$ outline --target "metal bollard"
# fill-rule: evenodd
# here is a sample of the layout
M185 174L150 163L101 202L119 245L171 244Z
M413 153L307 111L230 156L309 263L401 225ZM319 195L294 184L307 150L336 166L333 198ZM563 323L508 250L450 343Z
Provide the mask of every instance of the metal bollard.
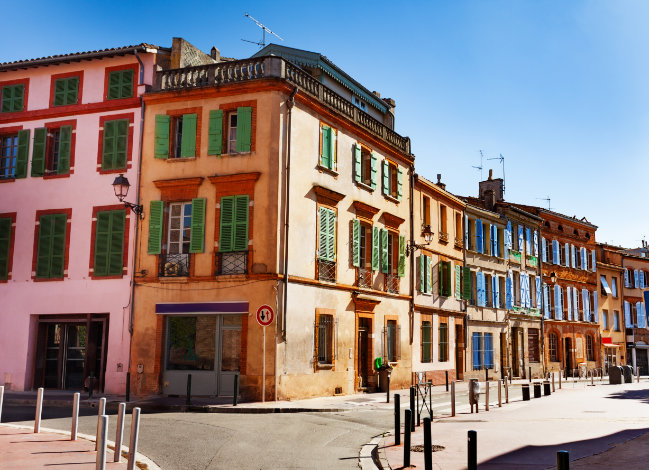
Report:
M387 376L387 388L386 397L387 403L390 403L390 374L388 371Z
M488 368L486 366L485 369L485 381L488 382L489 380L488 372Z
M119 404L117 420L116 431L115 445L114 454L114 462L120 462L122 444L123 440L124 420L126 407L126 403L123 402Z
M558 451L557 454L557 470L569 470L570 466L570 462L569 453L568 451Z
M506 377L504 382L505 388L505 403L507 404L509 403L508 392L508 384L507 377Z
M130 401L130 372L127 372L126 375L126 384L125 401L128 402Z
M1 423L2 410L3 402L4 390L4 386L0 386L0 421Z
M433 415L432 398L432 382L429 382L429 408L431 421L433 419Z
M192 379L192 375L188 374L187 378L186 387L186 405L189 406L191 405L191 395Z
M107 435L108 429L108 423L109 417L105 415L99 416L99 431L97 435L97 443L96 466L96 470L105 470L106 468Z
M454 380L451 384L451 416L454 417L456 413L455 410L455 382Z
M467 464L468 470L477 470L477 432L471 429L468 433L468 459Z
M71 440L73 441L77 439L78 425L79 407L80 397L80 393L74 393L73 406L72 414L71 435Z
M416 425L418 428L421 424L420 417L420 410L419 397L420 393L416 393Z
M555 392L555 373L553 372L551 373L552 379L552 391Z
M401 441L400 428L401 428L400 423L400 396L397 392L394 395L394 412L395 434L395 445L400 445Z
M132 415L131 430L129 446L129 454L127 466L127 470L134 470L135 468L137 449L139 433L140 413L140 407L134 407Z
M406 426L409 422L411 432L415 432L415 418L414 414L415 406L415 387L411 386L410 389L410 404L411 416L410 421L406 421Z
M89 377L89 392L88 399L93 398L94 386L95 378L93 374L91 373Z
M562 387L561 374L562 376L561 371L559 371L558 378L559 389L563 388Z
M485 385L485 411L489 411L489 392L490 386L489 382L486 382Z
M522 397L523 401L529 401L530 399L530 391L529 384L521 384L522 390Z
M424 470L432 470L432 450L431 427L431 420L428 418L424 418Z
M105 413L106 403L106 398L102 397L99 401L98 406L98 417L96 435L96 445L95 450L98 451L99 449L99 437L101 421L101 417L106 414Z
M238 402L239 388L239 374L237 373L234 378L234 387L233 402L233 406L237 406Z
M35 417L34 433L40 433L40 426L42 411L44 388L40 387L39 389L38 387L37 398Z
M594 386L594 371L591 375L591 386Z
M446 392L450 391L449 390L449 377L448 370L446 370L445 373L445 380Z
M641 382L640 381L640 372L638 367L637 372L637 383ZM1 405L1 402L0 404ZM0 410L1 412L1 409ZM1 408L1 406L0 407Z
M411 430L407 423L411 422L414 423L411 410L405 410L405 424L406 422L404 437L404 450L403 467L409 467L410 465Z
M498 382L498 406L501 407L502 407L502 380L501 378Z
M531 367L532 366L528 367L528 373L529 381L531 384L532 380L532 376Z

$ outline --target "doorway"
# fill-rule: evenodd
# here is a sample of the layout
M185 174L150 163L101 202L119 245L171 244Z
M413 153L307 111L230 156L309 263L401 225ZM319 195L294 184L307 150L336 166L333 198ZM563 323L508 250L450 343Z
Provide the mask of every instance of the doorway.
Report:
M366 389L368 386L368 381L371 369L371 347L372 319L365 317L358 317L357 342L357 362L356 366L357 374L357 389Z
M571 338L567 337L564 340L564 366L566 373L567 377L569 373L572 377L573 362L572 361L572 345Z
M457 380L463 380L463 368L464 360L463 356L464 340L464 335L462 325L456 324L455 327L455 353L456 375Z
M523 328L513 328L512 331L512 358L513 376L516 377L525 378L524 353Z
M647 354L648 350L646 349L636 347L636 364L639 375L649 375L649 363Z

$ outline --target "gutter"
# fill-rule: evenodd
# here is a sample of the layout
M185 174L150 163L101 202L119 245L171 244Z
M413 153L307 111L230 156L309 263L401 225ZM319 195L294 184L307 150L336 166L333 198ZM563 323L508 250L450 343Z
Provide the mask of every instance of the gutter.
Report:
M410 257L410 273L409 292L410 296L409 317L409 344L413 345L414 327L414 318L415 294L414 290L415 278L415 257L413 252ZM414 164L410 165L409 191L410 195L409 199L410 227L410 246L414 246L414 186L416 177Z

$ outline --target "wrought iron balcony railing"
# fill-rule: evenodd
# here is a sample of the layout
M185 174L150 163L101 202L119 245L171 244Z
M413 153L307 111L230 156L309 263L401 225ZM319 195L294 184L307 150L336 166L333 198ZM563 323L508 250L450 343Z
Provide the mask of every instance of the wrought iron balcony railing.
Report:
M190 254L184 253L186 254L159 254L159 277L184 277L189 276L190 262Z
M398 276L391 274L386 274L385 276L386 290L388 292L398 294L399 292L400 279Z
M217 252L215 258L215 275L223 275L244 274L248 272L248 251L241 251L237 252Z
M358 282L357 280L358 287L368 288L372 288L373 280L372 271L367 269L362 268L358 268Z
M318 260L318 279L322 281L331 282L336 282L336 263L334 262L322 260Z

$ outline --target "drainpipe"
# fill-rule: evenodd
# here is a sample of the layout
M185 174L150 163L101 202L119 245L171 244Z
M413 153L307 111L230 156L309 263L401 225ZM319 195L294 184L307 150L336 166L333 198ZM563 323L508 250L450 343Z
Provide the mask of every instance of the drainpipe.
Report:
M294 99L299 90L296 86L286 102L287 110L287 129L288 127L287 144L286 175L285 194L285 201L284 228L285 232L284 241L284 267L283 272L284 276L283 283L284 283L283 290L282 339L286 342L287 324L286 318L287 312L287 300L288 278L288 253L289 231L289 219L290 199L289 195L290 189L290 169L291 147L291 129L292 109L295 103Z
M413 345L414 325L414 303L415 291L414 287L415 281L415 257L413 252L410 257L410 280L409 284L410 302L409 315L410 313L409 344ZM414 207L414 185L416 176L414 164L410 165L409 191L410 199L409 203L410 223L410 245L414 247L414 213L413 215Z

